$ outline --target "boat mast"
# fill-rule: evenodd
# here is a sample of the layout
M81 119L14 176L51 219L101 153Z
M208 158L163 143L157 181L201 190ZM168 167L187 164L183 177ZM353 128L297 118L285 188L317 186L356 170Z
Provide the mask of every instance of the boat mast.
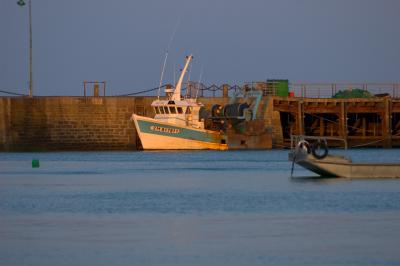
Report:
M198 95L199 91L201 88L201 84L203 72L203 65L202 65L199 79L198 88L196 92L196 94L195 99L197 100Z
M191 55L187 56L186 57L186 62L179 79L177 83L173 94L171 100L178 101L182 100L181 99L181 89L183 80L190 62L193 58L193 56Z
M168 56L168 49L165 54L164 62L162 68L160 80L158 90L157 100L158 99L159 101L160 97L160 93L163 77L165 69L166 63Z

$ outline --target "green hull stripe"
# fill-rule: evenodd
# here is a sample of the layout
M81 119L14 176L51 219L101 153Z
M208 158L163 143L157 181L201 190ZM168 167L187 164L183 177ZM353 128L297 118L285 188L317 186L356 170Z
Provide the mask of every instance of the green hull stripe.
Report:
M215 134L193 130L176 126L165 125L160 123L138 120L138 124L141 132L146 133L171 137L180 138L205 142L216 143L220 144L221 139L218 133Z

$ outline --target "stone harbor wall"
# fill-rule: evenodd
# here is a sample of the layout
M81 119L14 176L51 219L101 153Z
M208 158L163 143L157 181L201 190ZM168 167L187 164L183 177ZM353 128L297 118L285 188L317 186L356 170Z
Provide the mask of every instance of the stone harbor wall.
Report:
M136 136L133 123L129 119L135 108L135 98L131 97L38 97L31 98L22 97L13 97L9 98L0 98L0 149L8 151L62 150L123 150L136 149Z
M134 123L130 119L133 112L147 116L155 116L150 106L155 97L35 97L31 98L25 97L0 97L0 151L27 151L84 150L135 150L137 146L137 138ZM227 103L228 98L202 98L201 100L208 108L215 103Z

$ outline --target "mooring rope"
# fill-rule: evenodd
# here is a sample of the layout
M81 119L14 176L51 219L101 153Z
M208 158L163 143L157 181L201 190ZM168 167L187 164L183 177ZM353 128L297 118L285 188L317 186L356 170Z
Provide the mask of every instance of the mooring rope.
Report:
M356 145L350 147L348 148L353 148L367 146L372 144L377 143L384 141L384 139L379 139L381 140L378 140L362 144Z
M340 124L339 122L329 119L325 118L321 116L316 115L312 113L304 112L304 114L308 114L312 116L316 117L320 119L322 119L326 121L334 123L338 125ZM349 126L349 125L346 127L351 128L357 130L363 129L361 128L356 127L352 126Z
M347 148L352 148L368 146L372 144L381 142L385 140L386 139L378 139L380 140L372 141L370 142L357 145L355 145ZM318 118L321 119L334 123L338 125L339 125L339 122L325 118L321 116L316 115L311 113L304 112L305 114L309 114L310 115ZM363 128L360 128L352 126L348 126L346 127L351 128L356 130L360 130Z
M295 149L294 152L292 160L291 173L291 178L293 178L293 174L295 165L296 156L297 154Z

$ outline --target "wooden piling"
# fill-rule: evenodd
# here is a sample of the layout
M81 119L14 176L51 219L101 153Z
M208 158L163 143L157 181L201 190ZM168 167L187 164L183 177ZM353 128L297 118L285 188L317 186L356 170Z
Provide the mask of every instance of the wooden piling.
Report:
M298 103L297 114L297 118L296 120L298 128L298 133L299 135L303 135L304 133L304 118L303 105L303 101L299 100Z
M281 98L274 100L274 111L283 112L285 117L291 116L295 117L295 132L283 132L282 134L286 136L290 136L290 134L309 134L317 136L330 136L334 135L347 140L350 146L358 145L362 146L392 148L391 147L400 147L400 133L399 129L400 121L400 100L389 97L383 98L376 97L367 99L306 99L302 98L292 99L287 99ZM290 125L285 125L286 121L282 121L282 130L290 130ZM339 119L336 122L330 118L335 116ZM313 117L310 121L310 116L304 117L304 114L309 114ZM288 143L289 139L285 138L284 142ZM310 127L306 131L304 127Z
M384 109L382 121L382 136L384 140L383 147L386 148L391 148L392 146L391 131L392 133L391 112L391 103L389 100L389 98L385 98L383 102L384 102Z
M347 115L346 104L343 100L340 104L340 109L339 120L340 122L339 127L340 135L342 138L347 140L347 126L348 128L347 121Z

